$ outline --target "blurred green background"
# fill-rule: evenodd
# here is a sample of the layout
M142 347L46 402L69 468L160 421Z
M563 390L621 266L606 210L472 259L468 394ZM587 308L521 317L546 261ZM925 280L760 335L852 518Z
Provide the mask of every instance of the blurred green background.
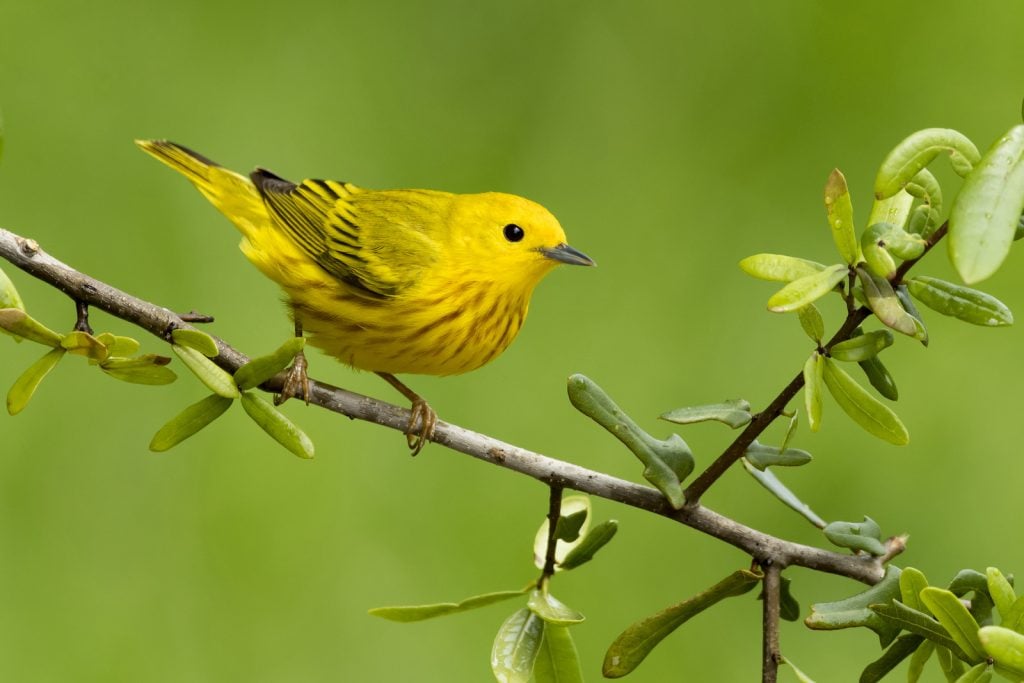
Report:
M863 220L877 163L902 136L929 125L958 128L983 148L1020 118L1023 8L1008 2L809 3L527 2L205 2L6 2L0 5L0 94L8 137L0 172L0 226L34 238L54 255L97 277L174 310L197 309L217 316L210 330L249 354L267 352L290 334L278 291L237 252L237 233L187 182L133 148L135 137L167 137L242 171L260 164L287 178L329 177L373 187L424 187L466 192L500 189L537 199L559 216L573 244L600 262L595 270L558 269L539 287L525 331L507 353L483 370L455 378L406 378L448 421L596 469L638 480L640 467L617 443L571 408L563 393L566 375L582 371L600 383L645 426L663 437L672 427L653 418L669 408L741 396L762 407L799 369L810 348L795 320L764 310L773 286L744 277L735 262L757 251L789 252L825 262L835 259L820 197L831 168L844 170ZM372 605L449 600L522 585L534 576L530 542L546 508L546 488L531 480L432 445L412 461L399 434L292 403L284 409L317 441L317 459L300 462L256 430L238 410L166 455L147 452L149 438L168 417L205 393L188 375L165 389L118 384L68 360L49 378L24 414L0 420L0 680L21 681L486 681L493 632L514 606L508 604L434 622L404 626L367 617ZM932 314L930 349L902 339L885 356L902 392L897 409L913 434L909 447L893 448L861 432L829 401L821 433L800 432L796 444L816 454L814 465L781 475L825 518L855 520L870 514L887 534L912 534L901 564L919 566L937 583L966 566L1024 572L1024 546L1020 545L1021 329L978 329ZM596 517L620 519L621 533L593 564L555 581L555 593L589 617L575 632L588 680L599 680L603 649L628 623L707 586L749 560L733 548L638 511L595 500ZM631 680L756 680L759 670L759 604L751 594L696 618L657 649ZM782 651L818 680L853 680L879 649L871 632L817 633L786 623ZM705 499L711 507L772 533L814 545L824 539L741 472L731 472ZM73 323L73 306L59 294L5 265L35 315L62 330ZM398 401L383 381L312 353L312 375L359 392ZM793 568L788 573L803 608L860 590L848 581ZM1002 271L982 286L1022 313L1022 258L1013 253ZM0 340L0 384L9 385L41 350ZM683 433L705 465L732 436L719 426L697 426ZM922 272L951 276L941 249ZM131 334L128 326L97 313L96 327ZM940 167L949 199L956 192L953 175ZM143 350L167 353L157 340L146 337Z

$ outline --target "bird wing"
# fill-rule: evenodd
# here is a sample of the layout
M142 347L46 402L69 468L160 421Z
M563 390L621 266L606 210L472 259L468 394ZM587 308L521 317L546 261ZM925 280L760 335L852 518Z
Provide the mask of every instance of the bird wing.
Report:
M306 253L326 271L345 283L375 297L392 297L418 282L425 270L438 261L439 249L436 239L436 226L446 211L449 197L446 193L423 191L366 191L348 183L320 180L306 180L296 185L262 169L258 169L250 175L276 224Z

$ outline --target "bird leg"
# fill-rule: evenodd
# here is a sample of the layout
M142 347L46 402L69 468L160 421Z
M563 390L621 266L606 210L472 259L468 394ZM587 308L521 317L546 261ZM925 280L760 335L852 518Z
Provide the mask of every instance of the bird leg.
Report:
M377 371L377 374L385 380L412 402L410 420L406 432L407 442L413 456L419 453L427 441L432 439L437 420L437 414L424 399L409 388L392 374ZM417 421L420 425L420 429L416 432Z
M280 405L292 397L301 396L308 406L310 395L309 380L307 372L308 368L308 363L303 351L300 351L295 357L287 372L281 393L274 396L274 405ZM303 337L302 323L296 321L294 328L296 337Z

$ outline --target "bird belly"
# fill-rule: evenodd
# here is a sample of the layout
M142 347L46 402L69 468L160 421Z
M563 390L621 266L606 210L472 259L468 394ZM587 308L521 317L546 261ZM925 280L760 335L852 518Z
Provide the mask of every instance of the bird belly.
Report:
M427 292L389 298L371 299L353 294L347 286L334 280L297 291L287 288L295 319L301 324L312 345L354 368L396 374L453 375L477 369L495 358L508 347L520 329L526 314L526 305L512 297L477 295L470 297Z

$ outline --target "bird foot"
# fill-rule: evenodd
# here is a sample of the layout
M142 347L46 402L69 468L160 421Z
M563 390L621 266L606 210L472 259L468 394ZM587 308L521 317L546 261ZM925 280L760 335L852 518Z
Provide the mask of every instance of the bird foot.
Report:
M421 398L413 399L409 425L406 432L407 442L412 456L416 456L433 436L438 417L436 412L432 409L426 401ZM419 431L415 430L417 423L421 424Z
M280 405L292 397L301 397L308 406L310 395L309 379L307 374L308 364L304 353L300 352L295 356L292 364L287 372L281 394L274 395L274 405Z

